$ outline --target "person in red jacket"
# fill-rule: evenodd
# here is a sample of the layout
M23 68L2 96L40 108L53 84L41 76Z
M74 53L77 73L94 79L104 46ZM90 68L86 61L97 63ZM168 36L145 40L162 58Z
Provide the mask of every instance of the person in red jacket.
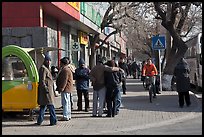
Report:
M155 99L156 95L155 83L156 81L156 75L158 75L158 72L156 67L152 62L151 58L147 59L147 64L144 65L142 72L142 76L145 76L143 77L148 76L150 77L153 84L154 94L153 98L154 97ZM160 94L159 92L158 94Z

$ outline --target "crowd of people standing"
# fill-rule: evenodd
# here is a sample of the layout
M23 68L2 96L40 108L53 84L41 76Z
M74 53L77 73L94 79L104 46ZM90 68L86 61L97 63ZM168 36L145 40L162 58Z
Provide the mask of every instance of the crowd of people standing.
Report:
M141 65L135 62L127 64L123 58L119 59L118 63L113 59L106 62L103 61L102 58L97 59L97 63L91 70L87 67L83 58L80 58L78 64L78 68L73 69L70 64L70 61L68 57L63 57L60 61L60 68L53 67L49 68L50 66L51 59L48 54L45 54L44 62L39 71L38 101L40 107L39 114L37 120L37 125L41 125L44 119L44 115L47 108L49 109L50 119L50 125L56 125L58 120L61 121L67 121L71 120L71 112L73 108L73 103L72 94L74 87L74 79L77 92L77 110L82 111L84 106L85 106L84 111L89 113L90 109L89 93L90 83L91 83L93 87L93 96L92 117L101 117L104 113L104 108L108 109L106 117L114 117L119 114L119 112L122 100L121 99L121 93L126 94L126 79L128 75L133 75L133 78L136 78L136 71L137 73L137 78L143 80L147 74L148 75L154 76L158 74L157 70L155 66L151 61L151 59L146 60L148 61L143 61ZM54 101L54 97L57 96L55 90L61 95L62 112L62 119L57 119L55 111ZM182 97L185 96L186 102L189 107L190 105L189 93L185 94L179 92L179 101L180 107L183 107L184 102ZM82 98L83 94L85 105L83 105ZM149 71L152 67L154 71ZM156 92L154 92L154 97L156 97Z

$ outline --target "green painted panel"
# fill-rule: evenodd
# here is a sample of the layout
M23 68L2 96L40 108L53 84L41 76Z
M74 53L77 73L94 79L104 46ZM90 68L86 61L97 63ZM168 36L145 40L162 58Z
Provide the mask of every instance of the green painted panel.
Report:
M22 84L22 80L20 81L14 80L16 81L11 80L13 81L2 81L2 93L12 88L14 88L14 87Z

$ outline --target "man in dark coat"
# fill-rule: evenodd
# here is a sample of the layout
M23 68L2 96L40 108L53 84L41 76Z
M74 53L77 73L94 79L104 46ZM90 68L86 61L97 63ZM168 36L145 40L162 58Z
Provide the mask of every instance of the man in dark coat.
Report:
M104 78L106 89L106 99L107 107L108 111L106 117L114 117L119 110L118 109L120 108L116 108L117 104L117 102L118 98L117 98L120 91L120 87L122 86L122 73L121 71L109 72L105 71L107 72L104 72ZM108 65L110 67L115 67L115 63L114 60L110 60L105 64Z
M57 118L55 113L54 102L54 97L53 84L53 80L52 75L49 69L49 67L51 59L48 54L45 54L44 62L42 66L40 67L39 72L39 78L38 95L38 103L40 106L39 115L37 121L37 125L41 125L44 119L44 113L45 115L46 106L49 110L50 118L50 125L56 125L57 121Z
M85 111L88 112L89 110L89 91L88 93L89 85L89 76L90 70L85 66L85 62L84 59L80 58L79 62L79 66L75 71L75 79L78 99L77 103L78 109L78 111L81 111L82 109L82 94L84 95L85 105Z
M186 105L189 106L191 105L189 93L190 87L190 80L189 76L190 70L188 65L184 58L181 58L181 59L175 68L174 73L174 74L176 77L176 86L179 98L179 106L182 108L184 105L184 100L185 98Z

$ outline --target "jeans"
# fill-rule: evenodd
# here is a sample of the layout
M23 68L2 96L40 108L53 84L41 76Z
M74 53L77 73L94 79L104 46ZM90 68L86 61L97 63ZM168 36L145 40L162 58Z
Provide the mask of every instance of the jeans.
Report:
M107 115L110 116L114 117L116 115L119 113L119 109L121 105L121 96L122 86L119 85L119 86L114 89L110 88L107 88L106 94L106 98L108 111Z
M63 117L68 119L71 118L71 104L70 97L70 93L66 92L61 92L61 101L63 108Z
M118 114L119 113L119 109L121 105L121 96L122 86L118 86L115 90L116 91L114 91L116 95L115 99L116 101L115 100L116 104L115 109L116 109L116 113L114 114Z
M44 120L44 116L46 108L50 109L49 110L50 118L50 123L51 125L55 125L57 123L57 119L55 111L54 105L42 105L40 106L39 115L37 121L38 124L40 125L43 121Z
M96 91L95 89L93 92L93 110L92 115L96 116L95 115L97 114L97 109L98 111L98 116L102 116L103 112L104 102L105 102L106 90L105 86L101 89ZM99 103L99 108L98 105L98 101Z

